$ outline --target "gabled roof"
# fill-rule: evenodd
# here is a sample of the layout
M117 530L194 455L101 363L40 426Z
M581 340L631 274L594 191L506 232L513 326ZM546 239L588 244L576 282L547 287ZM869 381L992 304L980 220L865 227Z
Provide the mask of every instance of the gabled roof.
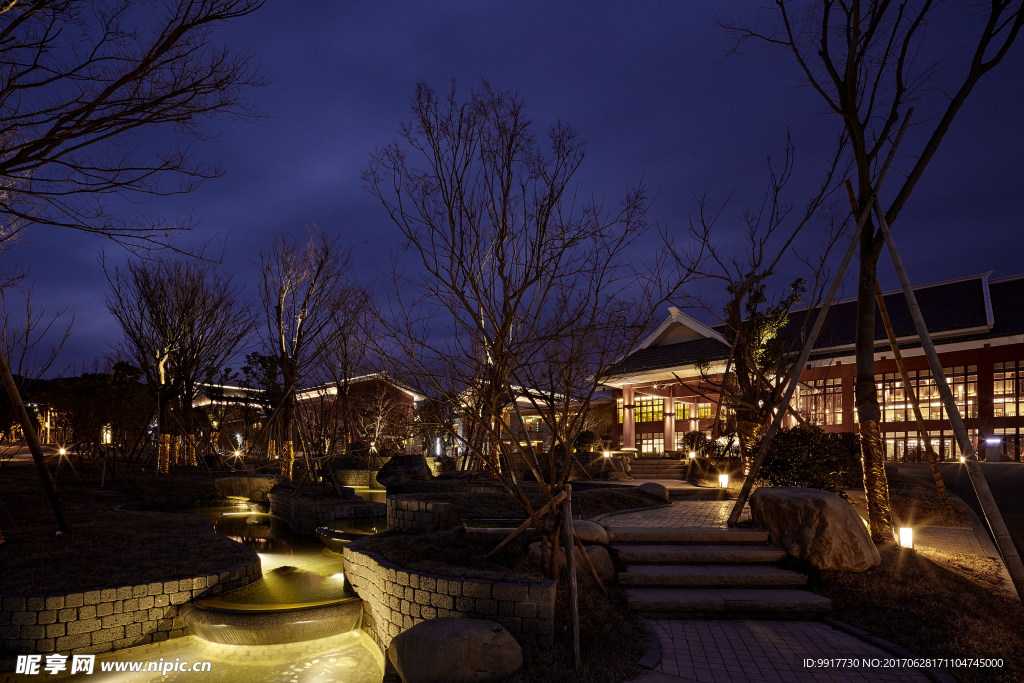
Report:
M991 272L918 286L914 290L925 321L937 344L1009 337L1024 334L1024 275L989 280ZM669 317L643 344L612 368L612 377L680 370L699 362L727 360L729 354L728 331L724 325L706 326L671 308ZM816 342L814 358L843 355L854 348L857 300L853 297L833 304ZM906 349L920 344L902 289L883 294L896 337ZM806 319L808 330L820 308L791 310L790 320L782 333L796 349ZM876 308L875 339L878 345L887 345L887 337L881 315Z

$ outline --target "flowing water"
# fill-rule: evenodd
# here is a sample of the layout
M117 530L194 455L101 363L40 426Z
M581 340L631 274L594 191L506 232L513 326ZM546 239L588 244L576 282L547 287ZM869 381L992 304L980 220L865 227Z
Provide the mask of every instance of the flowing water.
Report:
M359 628L348 632L294 643L255 646L218 644L192 636L117 651L96 657L94 673L44 677L63 680L84 680L108 683L142 683L150 681L201 681L205 683L330 683L379 683L383 676L383 656L373 641ZM218 613L285 613L303 608L315 608L305 619L315 619L315 609L345 602L356 597L344 588L343 560L341 555L327 551L318 539L295 535L285 522L271 515L230 509L209 508L182 511L202 515L213 522L215 531L248 546L259 554L264 578L244 588L225 595L195 601L196 606ZM331 527L355 533L375 533L386 528L385 518L336 521ZM198 673L186 669L198 662L209 662L209 670ZM131 667L141 661L138 671Z

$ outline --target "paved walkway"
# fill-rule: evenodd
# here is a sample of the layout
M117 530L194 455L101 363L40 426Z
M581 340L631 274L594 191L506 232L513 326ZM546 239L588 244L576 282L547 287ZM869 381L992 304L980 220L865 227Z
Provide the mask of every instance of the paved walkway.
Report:
M661 662L652 673L635 679L633 683L668 683L682 681L697 681L715 683L763 682L796 683L926 682L930 680L922 671L910 668L884 668L880 666L833 666L822 668L805 666L805 660L818 658L876 660L881 664L892 655L857 638L819 622L741 621L689 621L669 619L648 620L661 640Z
M727 528L726 523L734 505L734 500L725 501L676 501L667 506L655 509L609 516L602 518L601 523L607 527L691 528ZM750 520L749 506L745 506L740 521Z

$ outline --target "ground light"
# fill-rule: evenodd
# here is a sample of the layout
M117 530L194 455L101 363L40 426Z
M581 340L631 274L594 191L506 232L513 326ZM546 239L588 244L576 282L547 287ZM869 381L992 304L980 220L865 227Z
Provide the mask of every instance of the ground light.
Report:
M729 474L719 474L719 486L722 488L728 488L729 484Z
M60 448L59 451L59 455L65 455L66 453L66 452L65 448Z
M913 549L913 532L912 528L907 528L901 527L899 530L899 544L901 548Z
M688 455L689 459L690 457L691 459L696 457L696 452L694 451L690 451Z
M965 456L960 456L959 459L961 463L965 463Z
M611 452L609 451L604 451L603 455L604 455L605 458L610 458L611 456Z

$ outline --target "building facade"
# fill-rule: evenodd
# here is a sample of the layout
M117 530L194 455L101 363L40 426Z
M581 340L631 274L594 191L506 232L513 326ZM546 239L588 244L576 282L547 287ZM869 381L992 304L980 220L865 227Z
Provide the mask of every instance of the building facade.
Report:
M915 293L966 426L982 459L1020 461L1024 447L1024 275L993 279L988 273L916 287ZM724 327L709 327L671 307L668 319L638 348L619 363L608 383L617 405L610 448L643 454L680 451L689 432L709 432L717 414L717 396L701 388L701 380L724 374L730 350ZM854 398L855 367L854 346L856 299L835 303L817 340L793 405L802 417L828 431L857 432ZM917 393L931 445L942 460L952 460L960 454L901 291L885 293L884 297L910 380ZM924 436L920 434L880 317L876 312L875 378L882 415L881 424L888 459L895 461L923 461ZM790 335L809 311L792 311ZM792 417L786 417L786 427L797 423Z

